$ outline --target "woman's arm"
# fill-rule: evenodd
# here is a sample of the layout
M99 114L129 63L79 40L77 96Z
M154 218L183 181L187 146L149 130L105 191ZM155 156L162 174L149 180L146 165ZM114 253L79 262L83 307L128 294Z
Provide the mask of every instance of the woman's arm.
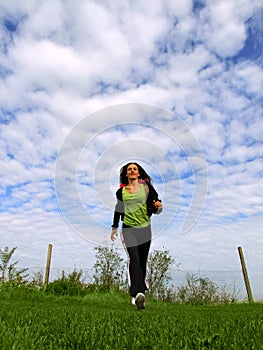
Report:
M147 184L148 190L147 203L148 209L148 213L151 217L152 214L160 214L162 211L162 201L159 199L157 191L155 189L152 184L148 183Z
M124 204L122 200L122 191L120 188L116 193L117 200L117 204L116 202L113 218L113 222L112 226L111 239L113 241L115 240L117 235L117 231L119 224L120 218L124 219L123 218L124 212Z

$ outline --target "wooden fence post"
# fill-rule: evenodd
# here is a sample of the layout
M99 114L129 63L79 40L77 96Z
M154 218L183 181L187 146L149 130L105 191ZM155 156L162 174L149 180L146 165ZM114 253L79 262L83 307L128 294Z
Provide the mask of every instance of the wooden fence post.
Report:
M243 252L241 247L238 247L238 250L241 263L243 274L245 284L248 298L248 301L253 303L254 302L250 285L247 271L244 257Z
M48 250L46 263L45 280L44 284L45 286L45 290L47 287L49 282L50 268L51 262L52 248L52 244L49 244L48 246Z

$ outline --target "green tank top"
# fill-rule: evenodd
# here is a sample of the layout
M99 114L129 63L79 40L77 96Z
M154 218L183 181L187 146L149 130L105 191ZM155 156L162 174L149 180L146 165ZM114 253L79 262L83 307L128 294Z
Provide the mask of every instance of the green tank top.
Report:
M147 207L146 202L147 196L143 184L140 184L140 191L133 193L128 193L124 186L122 190L122 195L124 204L125 212L124 219L123 221L125 225L138 228L147 227L150 223L150 219L147 213Z

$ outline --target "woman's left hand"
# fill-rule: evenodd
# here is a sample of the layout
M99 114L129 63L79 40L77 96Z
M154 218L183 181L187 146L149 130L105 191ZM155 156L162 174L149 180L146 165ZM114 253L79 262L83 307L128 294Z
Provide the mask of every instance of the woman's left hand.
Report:
M157 209L158 209L162 208L162 202L160 201L155 201L154 199L154 204Z

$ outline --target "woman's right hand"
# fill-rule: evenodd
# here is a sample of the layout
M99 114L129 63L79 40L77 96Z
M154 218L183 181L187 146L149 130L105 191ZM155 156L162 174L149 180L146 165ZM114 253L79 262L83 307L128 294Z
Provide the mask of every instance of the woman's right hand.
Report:
M117 228L112 228L111 236L111 240L114 242L116 238L117 234Z

